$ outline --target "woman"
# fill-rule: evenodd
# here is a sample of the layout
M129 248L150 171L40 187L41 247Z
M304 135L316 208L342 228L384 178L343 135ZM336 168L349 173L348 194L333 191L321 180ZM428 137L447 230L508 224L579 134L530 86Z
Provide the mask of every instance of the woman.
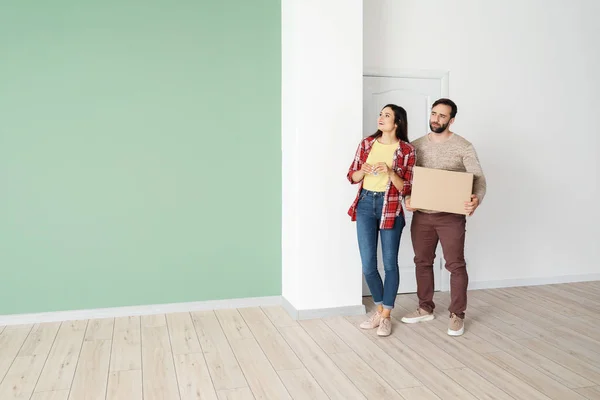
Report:
M400 198L410 194L412 182L412 170L416 160L415 149L408 141L407 130L407 114L403 108L393 104L387 104L379 114L377 132L363 140L360 144L347 175L351 183L359 185L357 195L348 212L352 220L357 222L357 233L363 273L378 310L359 326L364 329L377 329L378 336L387 336L391 334L390 312L393 308L399 284L398 254L401 234L405 224L404 213ZM378 232L381 239L385 279L384 284L377 268L377 252Z

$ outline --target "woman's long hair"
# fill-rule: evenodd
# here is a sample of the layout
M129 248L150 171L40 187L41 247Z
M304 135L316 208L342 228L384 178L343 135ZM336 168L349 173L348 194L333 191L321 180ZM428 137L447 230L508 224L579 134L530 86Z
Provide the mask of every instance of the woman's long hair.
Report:
M408 143L408 131L407 114L404 108L394 104L388 104L382 108L382 110L387 107L391 108L394 114L394 121L397 127L396 130L395 135L397 139ZM381 130L377 130L371 137L378 138L383 134Z

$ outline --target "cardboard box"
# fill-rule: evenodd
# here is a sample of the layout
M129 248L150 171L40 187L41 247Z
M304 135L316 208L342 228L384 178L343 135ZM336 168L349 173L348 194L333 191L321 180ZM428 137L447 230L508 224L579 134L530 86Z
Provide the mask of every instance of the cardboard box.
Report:
M464 203L471 200L473 184L473 173L450 171L420 167L413 167L413 178L412 193L410 197L411 208L467 215Z

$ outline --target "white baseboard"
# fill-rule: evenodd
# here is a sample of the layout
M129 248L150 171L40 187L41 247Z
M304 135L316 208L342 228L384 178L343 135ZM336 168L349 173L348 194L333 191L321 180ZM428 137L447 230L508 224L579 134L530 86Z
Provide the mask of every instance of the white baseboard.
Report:
M548 277L532 278L514 279L490 281L469 282L468 289L470 290L487 289L525 286L531 286L555 284L581 282L596 281L600 280L600 273L595 274L571 275Z
M92 319L150 315L170 313L225 309L281 305L282 301L282 296L272 296L268 297L244 298L235 299L217 300L183 303L121 307L97 309L51 312L31 314L0 315L0 326L5 325L12 325L31 324L49 322L61 322L66 321Z
M298 310L286 299L282 296L281 305L294 320L301 320L323 318L337 316L348 316L363 315L367 312L363 304L353 306L349 306L329 308Z
M293 319L299 320L337 316L345 316L362 315L366 313L364 305L306 310L298 310L281 296L270 296L268 297L244 298L195 302L137 306L82 310L52 312L29 314L0 315L0 326L16 325L91 319L149 315L184 312L224 309L282 305ZM594 274L570 275L551 277L515 279L502 280L469 282L468 290L472 290L541 285L595 281L600 281L600 273Z

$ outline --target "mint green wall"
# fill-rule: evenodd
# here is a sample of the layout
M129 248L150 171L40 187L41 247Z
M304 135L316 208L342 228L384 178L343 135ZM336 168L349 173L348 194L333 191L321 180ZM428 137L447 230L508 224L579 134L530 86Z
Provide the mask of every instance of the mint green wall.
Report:
M277 295L281 294L281 187L280 88L281 65L280 2L276 0L152 1L132 0L27 2L18 0L5 0L0 3L0 314L39 312Z

